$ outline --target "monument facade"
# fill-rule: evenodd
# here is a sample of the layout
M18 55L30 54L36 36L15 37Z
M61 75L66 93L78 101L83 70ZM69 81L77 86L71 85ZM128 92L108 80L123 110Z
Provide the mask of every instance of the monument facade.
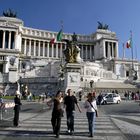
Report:
M15 17L7 17L1 16L0 19L0 85L1 91L8 84L13 84L20 80L21 84L27 84L33 93L38 94L46 91L50 92L54 92L59 88L60 70L60 65L65 65L67 62L66 68L67 70L64 76L67 80L66 79L65 85L73 86L76 82L81 89L90 88L91 81L94 81L93 87L97 89L98 91L103 90L108 90L109 87L106 88L98 87L98 82L114 82L125 83L125 81L129 81L130 69L133 61L124 57L119 57L118 44L118 40L115 32L108 30L101 29L97 29L96 32L88 35L77 34L73 33L63 33L62 40L58 42L50 43L51 40L56 38L58 33L52 31L36 29L25 26L23 21ZM138 77L137 82L139 79L139 60L133 60L134 68L137 72ZM14 64L14 71L12 70L10 61L13 56L16 60ZM128 87L123 88L119 89L121 93L130 88ZM10 75L14 72L15 78L13 82L11 79L13 79ZM76 72L74 72L73 67L76 67ZM112 90L116 87L109 89ZM39 90L36 89L37 86ZM135 88L132 89L135 90Z

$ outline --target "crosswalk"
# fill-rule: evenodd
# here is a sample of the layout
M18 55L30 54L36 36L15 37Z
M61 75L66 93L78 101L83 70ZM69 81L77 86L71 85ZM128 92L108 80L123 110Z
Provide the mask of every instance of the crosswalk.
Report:
M66 121L66 117L65 115L62 119L61 126L61 130L60 139L78 139L76 140L87 139L106 140L124 140L125 138L120 129L118 129L109 116L105 115L99 108L99 116L96 120L95 125L96 123L95 134L93 138L89 138L88 135L88 125L86 115L86 111L85 113L84 109L82 113L76 111L75 118L75 130L74 135L68 135L66 132L67 128ZM34 140L43 139L47 138L48 139L55 138L55 136L52 132L51 119L51 110L44 109L44 111L38 114L35 114L28 118L23 121L20 122L20 127L14 127L12 126L6 127L2 130L4 131L0 131L0 135L7 134L11 136L15 136L16 135L20 137L21 136L27 138L25 137L30 137L30 138L34 137Z

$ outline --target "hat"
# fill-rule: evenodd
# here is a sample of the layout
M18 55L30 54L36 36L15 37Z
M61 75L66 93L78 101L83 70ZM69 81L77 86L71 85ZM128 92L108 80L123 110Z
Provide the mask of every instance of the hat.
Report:
M16 95L20 95L20 92L17 90L15 94Z

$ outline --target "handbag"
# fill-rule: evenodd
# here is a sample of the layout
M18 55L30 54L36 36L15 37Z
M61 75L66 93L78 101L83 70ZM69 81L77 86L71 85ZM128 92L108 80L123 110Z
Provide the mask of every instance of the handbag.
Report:
M61 109L60 110L61 117L64 117L64 111L65 110Z
M91 103L91 102L88 101L93 109L95 110L96 116L97 118L98 116L98 112L93 106Z

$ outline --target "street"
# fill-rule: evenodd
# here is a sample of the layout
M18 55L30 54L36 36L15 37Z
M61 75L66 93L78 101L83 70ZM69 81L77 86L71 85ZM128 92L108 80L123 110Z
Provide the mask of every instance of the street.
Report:
M101 107L106 114L110 115L111 118L117 126L118 127L120 128L123 133L127 138L129 140L138 140L140 137L140 107L138 102L132 101L122 101L121 104L116 105L114 104L110 105L106 105L102 106Z

